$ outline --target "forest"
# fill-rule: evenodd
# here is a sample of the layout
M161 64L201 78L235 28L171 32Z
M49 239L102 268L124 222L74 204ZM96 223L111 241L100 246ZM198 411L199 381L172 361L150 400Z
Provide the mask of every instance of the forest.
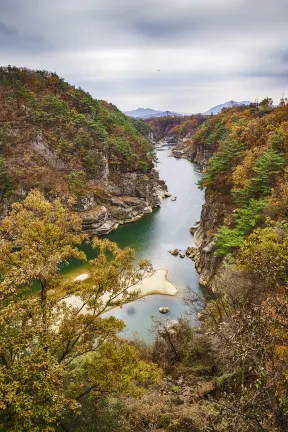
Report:
M107 163L111 168L111 172L138 170L144 173L151 169L154 157L153 150L149 143L136 129L131 120L118 110L115 106L104 101L93 99L90 94L69 84L55 73L12 67L2 68L0 70L0 177L1 181L0 192L2 198L10 197L19 186L25 189L36 187L45 193L78 195L89 188L97 194L97 188L93 182L96 178L101 181ZM59 170L61 175L56 175Z
M210 156L198 186L205 189L206 202L223 203L220 218L207 234L213 242L213 251L200 250L201 258L212 255L218 265L237 276L233 284L227 279L216 291L204 286L201 295L188 287L183 300L191 313L198 316L198 324L192 327L187 316L174 321L154 320L154 342L148 344L141 339L127 340L121 337L126 323L114 317L105 317L103 312L137 298L137 292L129 289L153 271L149 260L135 261L135 253L132 248L121 249L109 240L95 237L92 244L97 256L89 262L90 276L88 280L72 281L63 277L60 267L74 258L84 261L89 260L79 246L89 238L81 231L81 218L66 205L74 201L103 168L105 154L116 173L136 170L145 173L153 166L154 150L144 136L148 129L140 122L131 120L107 102L95 100L87 93L68 84L54 73L7 67L0 69L0 200L8 203L9 212L2 217L0 227L0 431L11 432L81 432L284 432L288 430L288 145L288 104L284 98L276 108L269 97L256 105L226 109L214 116L172 120L172 132L188 137L187 145L195 151L205 150ZM65 165L58 170L58 158L48 167L35 150L42 138ZM68 296L78 296L82 306L68 305ZM156 119L158 130L167 130L163 119Z

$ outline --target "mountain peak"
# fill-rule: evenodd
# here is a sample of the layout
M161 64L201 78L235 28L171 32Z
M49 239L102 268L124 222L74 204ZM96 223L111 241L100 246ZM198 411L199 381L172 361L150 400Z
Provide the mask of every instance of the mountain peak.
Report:
M217 114L221 112L223 108L230 108L235 106L250 105L251 102L249 101L244 101L238 102L234 100L231 100L222 104L217 105L213 107L204 113L204 115Z
M175 116L180 116L185 115L184 113L180 113L174 112L168 110L164 111L155 110L150 108L138 108L135 110L130 111L126 111L123 113L130 117L145 119L146 118L156 117Z

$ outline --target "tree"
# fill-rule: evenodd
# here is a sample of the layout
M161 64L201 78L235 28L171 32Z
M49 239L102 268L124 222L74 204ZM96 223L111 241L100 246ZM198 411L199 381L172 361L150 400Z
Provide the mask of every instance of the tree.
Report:
M82 171L71 171L68 176L68 183L69 193L74 196L77 196L81 194L84 190L86 176L85 172L81 170Z
M5 166L5 162L3 158L0 157L0 198L4 198L8 196L12 192L13 188L12 180L11 180L7 167Z
M257 198L264 197L270 194L272 187L272 182L276 176L282 171L285 164L285 158L274 150L270 149L264 153L257 160L253 169L252 176L247 185L246 197L252 197Z
M271 110L273 107L273 99L268 97L266 98L264 98L259 104L260 110Z
M218 256L224 256L226 255L241 245L245 237L259 224L263 210L264 206L264 201L251 199L247 205L236 210L234 217L234 222L235 226L231 228L225 225L219 228L217 233L215 235L215 244L216 248L215 255Z
M245 240L240 248L237 258L238 265L239 265L253 277L261 281L264 286L284 286L288 281L288 224L284 222L278 222L264 228L258 228Z
M159 373L155 365L141 361L136 350L118 337L117 333L125 328L124 322L113 317L103 318L101 313L113 306L119 306L129 300L137 298L136 284L151 271L151 264L145 260L134 264L134 252L130 249L120 250L112 241L95 239L93 244L97 252L96 258L89 263L90 278L85 281L63 281L58 267L71 258L86 259L85 254L76 247L82 240L80 219L62 206L59 200L48 202L39 191L32 191L23 202L14 204L11 214L4 219L0 229L0 405L0 430L13 432L38 431L70 430L69 421L76 414L81 415L81 408L86 403L97 404L103 396L112 393L118 395L140 391L142 386L159 379Z
M230 184L230 179L229 174L231 174L233 168L241 159L243 155L244 151L244 147L241 143L236 140L230 141L225 141L221 149L210 159L209 164L207 169L207 173L200 179L199 184L200 189L207 187L218 189L225 184L226 186Z

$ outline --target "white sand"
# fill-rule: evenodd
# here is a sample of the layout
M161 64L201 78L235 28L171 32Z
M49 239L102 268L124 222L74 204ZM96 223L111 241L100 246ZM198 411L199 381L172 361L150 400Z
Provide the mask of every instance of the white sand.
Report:
M132 291L136 290L140 291L139 297L144 297L148 295L158 294L162 295L166 295L175 296L178 292L177 287L169 281L167 277L169 271L165 269L159 269L154 271L152 275L144 279L137 284L133 287Z
M139 291L138 298L142 298L147 296L156 294L173 296L177 295L178 291L177 287L169 281L167 277L169 271L165 269L159 269L154 271L152 275L143 279L132 287L127 290L131 292ZM74 295L72 295L65 299L66 304L76 307L81 307L82 303L81 299ZM89 278L89 273L85 273L81 274L74 278L74 281L81 281L85 280ZM102 297L103 303L109 299L109 292Z
M81 274L73 279L75 280L73 281L83 281L89 278L89 274L87 273L83 273L85 274Z

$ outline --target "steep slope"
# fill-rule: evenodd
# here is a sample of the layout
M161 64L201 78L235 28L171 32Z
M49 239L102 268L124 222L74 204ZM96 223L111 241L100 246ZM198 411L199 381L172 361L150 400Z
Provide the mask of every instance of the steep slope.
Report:
M226 284L239 285L241 281L249 287L251 272L245 272L245 278L234 271L230 264L239 253L243 253L250 235L257 232L257 236L263 235L273 226L278 233L280 224L288 221L288 185L287 181L288 159L288 105L284 104L276 109L264 104L259 108L251 107L236 107L222 112L202 125L194 136L191 145L192 160L200 160L204 157L204 162L209 162L199 186L206 189L206 202L203 208L199 226L193 229L198 250L194 251L197 267L201 275L200 280L203 285L216 289ZM269 264L273 269L273 252L266 250L266 254L271 253ZM258 281L253 280L254 288Z
M154 156L153 149L147 140L137 131L132 122L114 106L104 101L95 100L87 93L70 85L54 73L9 67L0 69L0 107L1 111L0 130L0 164L1 192L0 216L6 214L12 200L22 199L31 188L40 188L50 198L60 197L66 203L71 195L76 200L73 209L81 212L84 230L91 234L106 233L115 228L118 224L139 218L146 212L152 211L152 207L159 205L159 191L164 185L159 181L157 173L154 169Z
M165 117L151 118L144 120L146 125L150 128L152 134L155 141L159 141L167 138L172 139L173 137L175 143L179 142L186 141L193 136L197 129L208 117L200 114L195 114L197 115L175 116L170 115Z
M221 141L225 139L229 134L230 130L239 119L243 122L247 121L256 116L257 108L251 105L248 109L246 106L236 106L232 108L226 108L218 114L213 116L204 116L205 121L195 132L190 138L184 142L180 142L173 150L174 157L183 157L202 165L207 165L211 157L218 148ZM265 115L265 111L261 111L261 115Z

